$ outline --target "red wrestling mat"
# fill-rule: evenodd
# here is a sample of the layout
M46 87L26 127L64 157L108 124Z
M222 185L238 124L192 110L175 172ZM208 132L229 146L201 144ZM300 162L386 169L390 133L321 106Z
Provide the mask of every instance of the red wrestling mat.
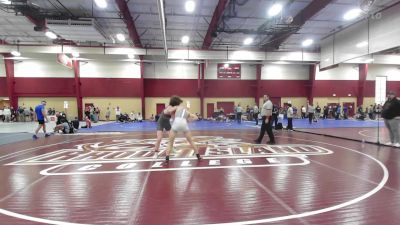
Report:
M389 148L338 139L294 132L278 132L276 140L278 144L273 146L251 144L257 135L254 131L235 131L207 132L193 132L204 159L198 162L185 140L179 138L174 146L175 154L168 165L164 163L165 138L158 156L153 151L155 133L135 133L115 135L56 136L48 138L2 146L0 153L1 174L0 205L0 220L2 225L31 224L139 224L149 225L158 224L168 225L185 224L263 224L268 222L278 224L397 224L400 219L399 171L400 151Z

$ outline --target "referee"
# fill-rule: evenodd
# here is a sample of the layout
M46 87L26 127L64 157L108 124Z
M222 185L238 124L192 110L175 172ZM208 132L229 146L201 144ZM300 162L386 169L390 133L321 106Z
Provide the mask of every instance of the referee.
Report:
M269 97L268 95L264 95L264 103L261 109L262 123L259 136L256 140L254 140L255 143L260 144L264 136L266 130L270 140L266 143L271 145L275 144L274 133L273 135L272 126L272 115L273 105L271 101L270 102Z

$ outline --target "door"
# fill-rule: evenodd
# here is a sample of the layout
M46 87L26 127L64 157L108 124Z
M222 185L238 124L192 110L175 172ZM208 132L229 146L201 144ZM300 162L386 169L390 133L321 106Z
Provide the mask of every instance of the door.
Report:
M92 103L85 103L84 110L83 111L84 115L83 115L85 119L86 114L85 113L87 110L90 111L90 107L94 107L94 104Z
M281 107L281 98L279 97L270 97L270 99L274 106L275 105L279 107Z
M10 105L10 101L8 100L0 100L0 108L2 109L7 106L8 108Z
M85 103L85 109L87 109L89 107L94 107L94 104L92 103Z
M222 107L224 111L224 114L229 114L234 112L234 102L217 102L217 109L220 110L221 108Z
M166 108L164 103L157 103L156 106L156 114L158 115Z
M354 106L355 108L355 103L353 102L344 102L343 105L343 107L347 107L348 111L348 116L353 117L355 113L355 109Z
M213 112L214 114L214 103L207 103L207 118L212 118Z

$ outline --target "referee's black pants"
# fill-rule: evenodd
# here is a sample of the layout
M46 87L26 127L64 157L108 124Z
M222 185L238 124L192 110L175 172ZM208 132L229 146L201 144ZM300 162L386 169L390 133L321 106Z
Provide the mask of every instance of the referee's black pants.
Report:
M268 135L270 140L268 141L271 143L275 143L274 135L272 129L272 117L269 117L267 121L267 124L265 121L267 117L266 116L262 116L262 123L259 136L255 141L261 143L262 140L265 134L266 131Z

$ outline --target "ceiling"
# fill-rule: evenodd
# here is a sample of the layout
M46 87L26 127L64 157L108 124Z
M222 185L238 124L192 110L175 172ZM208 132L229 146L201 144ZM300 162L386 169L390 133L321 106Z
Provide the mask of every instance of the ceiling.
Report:
M210 49L245 49L262 50L267 48L274 38L280 39L279 50L286 51L297 51L302 49L301 43L308 38L314 39L315 43L307 50L314 51L319 51L319 42L324 37L356 22L343 21L343 14L350 9L360 7L362 0L237 0L230 0L225 6L223 13L220 18L217 29L213 33L213 41ZM60 40L54 41L46 37L43 30L34 32L34 27L47 19L66 21L70 19L75 20L88 20L92 27L83 27L63 28L57 29L59 37L77 45L128 45L133 46L133 41L126 23L115 0L107 0L108 6L104 9L99 8L92 0L11 0L12 4L5 4L4 0L0 0L0 31L0 39L11 44L49 44L60 43ZM219 0L195 0L196 6L194 13L187 13L184 6L185 0L165 0L165 6L167 41L168 48L182 48L201 49ZM131 0L125 1L131 15L142 46L148 48L163 48L163 36L160 24L157 0ZM326 6L311 15L311 17L302 24L298 25L290 23L290 19L293 18L315 1L321 1L330 2ZM368 15L372 14L400 1L400 0L376 0L367 13ZM271 18L267 15L268 9L277 1L284 5L283 11L278 16ZM255 39L251 45L244 47L243 40L249 37ZM117 41L116 36L119 32L126 36L126 41ZM187 34L190 38L189 44L183 44L180 39Z

